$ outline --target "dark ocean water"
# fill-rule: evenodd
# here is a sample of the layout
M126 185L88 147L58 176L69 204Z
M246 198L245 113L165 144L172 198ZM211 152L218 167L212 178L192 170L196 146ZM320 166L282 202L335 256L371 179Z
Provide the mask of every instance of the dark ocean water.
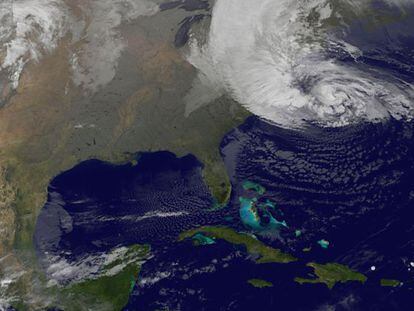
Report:
M170 152L144 153L139 157L137 165L127 164L118 166L95 160L86 161L56 177L50 184L48 199L38 218L35 235L35 240L40 256L46 252L59 255L64 253L68 259L75 260L87 254L105 251L120 245L130 245L136 243L150 243L155 246L173 242L181 231L207 223L211 214L206 210L212 206L212 198L202 179L201 172L202 167L195 157L190 155L179 159Z
M152 245L152 258L145 263L126 310L219 310L391 310L406 311L413 310L414 296L413 286L414 270L409 264L414 260L414 136L414 124L392 121L382 124L369 124L337 129L309 128L299 133L279 128L252 116L243 125L226 135L220 148L234 188L229 206L220 211L210 211L211 197L201 177L201 164L192 156L177 158L169 152L143 154L136 165L113 166L99 161L87 161L55 178L49 187L49 198L39 218L35 237L40 258L47 252L65 257L73 262L86 254L108 250L114 246L147 243ZM247 179L265 186L266 191L261 199L276 202L279 215L290 226L272 237L257 235L265 242L297 256L300 260L291 264L255 264L243 250L219 240L216 244L196 247L189 241L178 243L175 239L181 231L206 224L220 224L247 231L239 219L239 197L245 194L242 184ZM322 284L300 285L292 280L297 276L305 277L312 271L304 265L314 261L321 263L334 262L345 264L369 276L366 284L353 283L338 284L330 291ZM246 281L252 278L262 278L273 283L274 287L262 289L252 288ZM378 286L381 278L397 279L403 282L402 286L394 288ZM322 249L316 242L323 238L330 242L328 249ZM302 236L295 237L295 230L301 230ZM310 253L301 251L306 247L312 247Z

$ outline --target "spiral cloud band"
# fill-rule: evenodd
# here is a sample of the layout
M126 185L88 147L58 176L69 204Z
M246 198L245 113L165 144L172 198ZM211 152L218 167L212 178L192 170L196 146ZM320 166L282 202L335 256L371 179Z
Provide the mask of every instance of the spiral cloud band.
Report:
M403 66L392 59L392 52L389 47L398 48L398 27L404 27L414 0L384 0L378 14L389 14L382 19L372 16L374 1L294 0L217 0L213 12L208 41L203 47L193 40L188 60L214 85L220 87L254 114L286 127L300 127L310 122L325 126L343 126L363 120L378 121L392 117L398 119L410 119L413 114L414 90L409 74L400 74L399 68ZM383 47L387 47L387 54L380 51ZM357 29L354 25L361 24L363 28ZM385 59L388 54L391 60Z

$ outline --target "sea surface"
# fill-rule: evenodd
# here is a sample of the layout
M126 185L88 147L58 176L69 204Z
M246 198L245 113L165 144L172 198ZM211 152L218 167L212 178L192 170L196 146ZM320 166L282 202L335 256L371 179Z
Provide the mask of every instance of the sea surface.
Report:
M246 122L226 135L221 143L221 151L233 188L230 204L221 210L212 210L213 200L202 178L202 165L192 154L180 159L168 152L144 153L137 160L137 165L113 165L95 160L87 161L56 177L50 184L48 200L38 219L35 238L38 254L46 272L51 254L73 263L89 254L107 251L114 247L139 243L152 244L152 257L145 263L125 310L280 310L364 310L399 311L412 310L414 293L414 269L410 264L414 259L414 178L414 123L391 120L376 124L368 123L335 129L312 127L297 131L283 129L251 116ZM298 257L300 261L289 264L258 264L241 248L222 241L210 245L194 246L192 241L176 242L179 232L203 225L224 225L254 234L266 243ZM275 202L275 217L288 225L271 234L259 232L243 224L239 213L241 197L247 195L243 185L247 180L263 185L266 190L259 200ZM324 284L300 285L292 280L296 277L310 277L312 270L305 265L309 262L344 264L366 275L369 280L364 284L353 282L338 284L330 291ZM252 287L246 280L259 278L272 282L274 287L260 289ZM380 287L380 278L397 279L403 283L398 287ZM317 243L322 239L330 242L326 250ZM301 235L297 237L295 231L300 229Z

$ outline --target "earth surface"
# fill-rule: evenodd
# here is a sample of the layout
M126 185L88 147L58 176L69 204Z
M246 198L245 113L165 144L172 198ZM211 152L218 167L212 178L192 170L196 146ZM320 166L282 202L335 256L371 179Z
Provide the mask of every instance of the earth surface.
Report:
M329 0L290 1L216 0L85 0L8 0L0 3L0 286L0 310L289 310L412 311L414 303L414 46L414 2L410 0L341 1Z

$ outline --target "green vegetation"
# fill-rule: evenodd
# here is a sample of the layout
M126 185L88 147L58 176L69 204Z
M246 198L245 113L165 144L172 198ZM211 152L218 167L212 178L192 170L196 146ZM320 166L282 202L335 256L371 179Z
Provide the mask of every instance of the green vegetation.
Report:
M366 276L347 267L343 265L335 263L320 264L314 263L310 263L306 266L312 267L317 277L316 279L295 278L295 281L301 284L306 283L322 283L326 284L329 289L332 289L336 283L344 283L350 281L358 281L364 284L367 279Z
M398 280L392 279L381 279L380 282L381 286L388 287L396 287L400 285L402 283Z
M202 172L203 178L211 193L214 199L213 209L220 209L225 207L229 200L232 190L230 181L225 169L224 164L221 159L219 154L215 155L213 159L209 153L194 153L197 157L203 163L204 167Z
M38 268L33 239L37 217L47 198L47 189L51 178L85 160L95 158L116 164L134 161L136 153L168 150L180 157L191 153L203 163L203 177L219 206L225 206L231 192L231 185L219 151L219 147L224 135L242 122L251 114L234 101L224 96L192 112L190 116L185 114L186 105L182 99L198 72L169 43L174 38L167 35L155 43L151 38L151 32L137 27L136 35L144 40L145 53L134 53L136 66L125 66L116 71L124 79L114 80L95 95L105 100L92 101L90 92L83 92L83 88L70 83L71 69L68 47L71 46L69 38L62 39L57 49L26 70L19 89L0 110L0 171L4 172L4 177L0 176L0 257L8 259L0 262L2 277L7 278L12 274L14 282L5 289L4 297L14 297L19 310L45 310L51 305L61 304L60 298L51 293L46 280L39 276L44 272ZM147 20L150 29L157 29L159 16ZM116 106L110 97L119 93ZM173 17L170 21L173 28L178 22ZM85 100L91 104L84 105Z
M221 226L213 227L215 226L207 227L198 228L181 233L179 237L179 242L187 238L191 238L198 233L201 233L212 238L221 239L233 244L244 246L249 254L258 255L259 257L256 261L256 263L288 263L298 260L289 254L284 253L277 249L268 246L263 243L252 236L244 233L240 233L230 228Z
M116 310L121 310L123 306L125 306L128 301L131 285L130 280L137 277L140 269L139 265L129 265L118 274L113 276L104 276L97 279L91 280L76 284L68 288L67 291L68 295L74 298L74 301L82 301L82 305L96 305L105 302L113 306L109 309Z
M149 246L134 245L129 248L125 255L112 262L103 268L103 275L95 279L88 280L74 284L62 290L62 295L65 296L64 300L71 300L71 303L65 303L65 310L81 310L87 306L89 310L96 309L101 309L119 311L127 304L130 293L135 285L135 281L141 268L141 261L147 257L150 250ZM111 275L107 273L110 269L125 265L120 271L115 274Z
M259 288L273 287L273 284L270 282L260 279L251 279L247 281L247 282L254 287Z

